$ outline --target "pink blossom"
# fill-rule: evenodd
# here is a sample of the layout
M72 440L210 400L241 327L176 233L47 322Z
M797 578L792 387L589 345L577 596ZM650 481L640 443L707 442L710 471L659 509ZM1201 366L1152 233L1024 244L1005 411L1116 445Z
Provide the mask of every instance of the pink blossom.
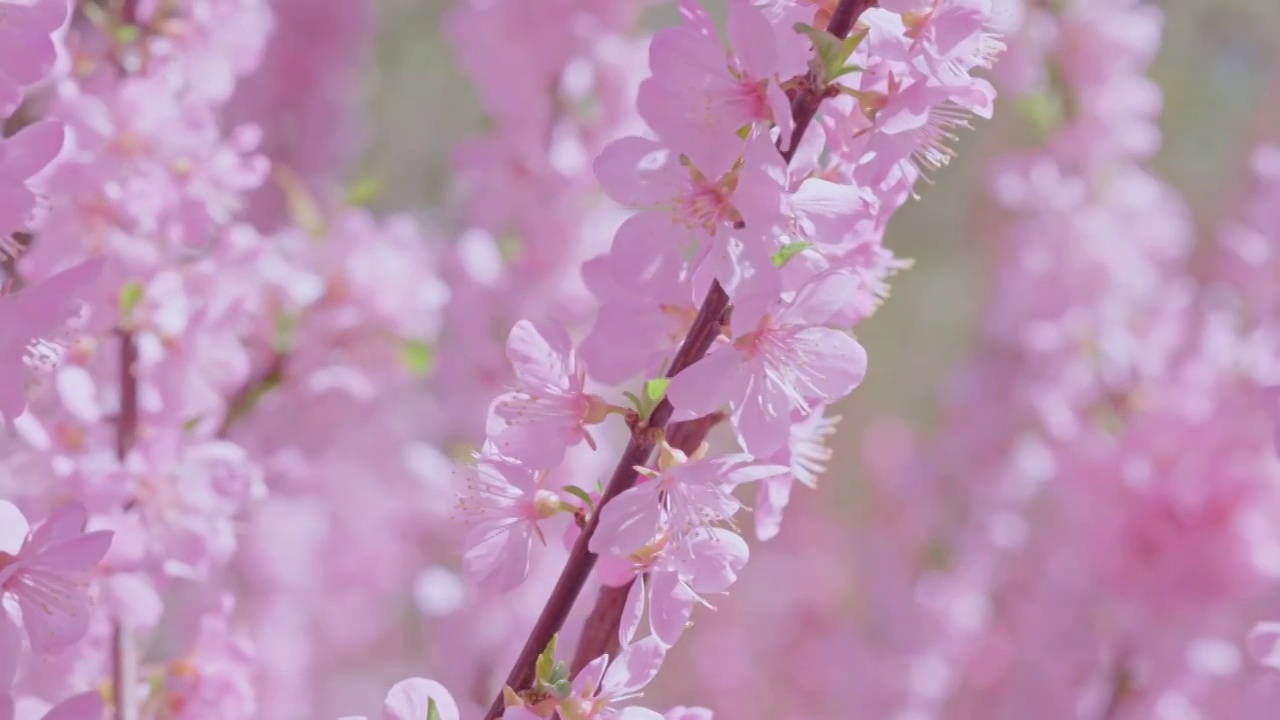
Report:
M7 117L17 108L22 98L22 90L40 81L52 68L57 55L50 35L66 21L68 10L68 0L40 0L27 4L6 0L0 3L0 118Z
M0 295L0 412L10 423L23 412L26 402L25 387L30 368L47 369L61 360L61 349L56 339L63 325L80 307L80 299L104 266L105 260L97 258L79 264L30 287L9 295Z
M739 485L778 476L788 472L786 467L756 463L750 455L741 454L701 458L696 454L691 460L682 452L664 445L665 469L660 471L646 470L649 479L625 491L600 508L600 521L589 543L593 552L628 556L647 545L667 527L677 543L698 528L731 521L742 505L731 492Z
M825 416L825 407L814 407L808 416L791 425L789 443L772 458L775 463L788 465L791 471L788 475L770 478L761 482L753 509L757 538L767 540L776 536L781 526L782 515L789 502L793 483L798 482L810 488L816 488L818 480L825 473L833 452L826 444L827 438L834 434L839 417Z
M669 535L664 535L639 554L651 557L638 565L649 572L649 582L635 582L629 595L627 615L638 618L646 588L649 596L649 618L654 637L667 647L673 646L689 624L695 603L710 606L705 595L724 593L737 580L737 573L747 562L749 554L747 543L737 534L723 529L700 527L690 532L680 543L672 543ZM630 642L631 637L623 637L623 642Z
M467 535L465 542L464 568L471 579L492 592L504 592L518 586L529 573L531 547L535 537L545 545L546 541L540 523L560 512L560 500L555 492L543 487L547 475L490 452L479 455L474 466L463 468L464 489L459 492L459 507L475 525Z
M436 681L415 677L397 682L387 693L381 716L382 720L427 720L433 706L439 720L459 720L460 714L456 703L447 689ZM365 716L345 716L339 720L366 720ZM434 716L430 720L438 720Z
M85 508L77 503L64 505L54 511L44 523L28 536L28 523L16 506L0 500L0 531L4 546L0 551L0 589L15 600L22 612L22 622L34 651L43 654L56 652L74 643L84 635L89 627L91 602L84 585L85 577L106 553L114 534L109 531L83 532L88 515Z
M507 355L514 369L518 389L498 397L493 403L489 434L498 451L505 456L517 459L535 469L551 469L563 460L565 450L584 440L594 449L595 443L585 426L602 422L608 407L601 398L585 391L587 368L579 361L567 335L562 328L520 321L512 329L507 342Z
M866 370L866 351L850 334L824 325L856 294L857 280L845 272L827 272L816 277L796 292L794 299L773 310L750 318L751 312L735 312L732 319L735 338L731 344L720 346L699 362L677 375L671 382L667 393L676 409L675 419L692 419L715 411L725 404L730 405L733 423L744 448L757 456L769 456L787 443L792 410L809 413L815 403L836 400L849 392L861 382Z
M791 141L791 106L778 78L779 56L774 29L759 6L745 0L729 2L727 25L729 52L700 4L686 0L680 4L686 25L657 31L650 45L650 65L653 75L641 85L638 101L641 114L659 137L705 172L715 175L728 171L742 150L734 135L742 128L761 123L775 123L780 130L780 142L784 147Z
M637 697L639 692L658 674L667 649L653 637L647 637L624 648L612 662L607 655L598 657L582 669L574 680L570 697L556 701L557 710L564 720L659 720L663 715L638 706L614 707L617 703Z

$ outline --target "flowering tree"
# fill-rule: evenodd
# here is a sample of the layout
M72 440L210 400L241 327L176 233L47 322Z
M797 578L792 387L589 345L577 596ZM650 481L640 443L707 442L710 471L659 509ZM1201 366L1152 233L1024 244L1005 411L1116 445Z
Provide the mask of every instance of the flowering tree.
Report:
M1280 151L1265 142L1253 151L1248 195L1194 263L1194 222L1175 191L1150 173L1161 93L1142 73L1159 43L1160 13L1138 0L728 0L722 10L680 0L676 23L651 30L646 0L457 0L444 30L489 122L457 147L448 220L375 212L376 184L350 178L362 135L354 72L370 49L379 4L357 0L0 0L0 252L2 256L0 412L0 719L135 720L335 717L383 702L382 717L400 720L775 717L975 718L1270 717L1277 695L1280 516L1275 270ZM853 529L809 510L783 526L795 490L816 487L832 457L837 405L863 383L870 357L854 332L885 301L892 276L910 266L884 245L889 222L955 156L957 131L993 114L997 86L1011 96L1038 140L996 162L989 190L1004 219L982 252L994 258L980 342L955 375L941 431L926 440L888 421L869 435L869 521ZM684 679L705 707L657 707L656 689ZM771 586L761 607L725 599L738 580ZM864 567L833 574L848 553ZM835 599L857 592L863 614Z

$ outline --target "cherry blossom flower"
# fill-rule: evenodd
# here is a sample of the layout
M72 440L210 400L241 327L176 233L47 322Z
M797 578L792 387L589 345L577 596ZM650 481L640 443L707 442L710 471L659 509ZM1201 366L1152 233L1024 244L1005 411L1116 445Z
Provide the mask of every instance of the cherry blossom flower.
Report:
M90 596L83 584L87 575L106 553L111 543L113 533L106 531L83 532L88 517L85 508L75 503L61 506L29 536L27 521L17 507L6 501L0 501L0 522L2 526L4 546L0 551L0 587L5 595L14 599L21 610L22 623L34 651L43 654L56 652L79 640L88 630L90 619Z

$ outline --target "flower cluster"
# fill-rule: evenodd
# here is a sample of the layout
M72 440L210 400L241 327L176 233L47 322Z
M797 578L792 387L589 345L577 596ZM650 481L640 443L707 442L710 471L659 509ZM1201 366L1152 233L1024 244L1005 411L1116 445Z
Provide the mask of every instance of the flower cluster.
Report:
M488 717L657 717L656 713L621 704L646 686L701 604L730 587L749 555L734 520L743 506L734 493L742 485L758 486L761 537L774 536L793 481L813 484L827 456L821 441L832 429L824 408L857 388L866 372L866 353L849 331L884 299L887 277L904 265L881 245L886 221L912 194L917 179L948 160L951 132L974 114L989 115L994 90L971 72L988 66L1001 46L988 27L990 7L982 3L840 3L824 8L781 2L760 4L731 1L723 33L698 2L681 2L681 25L656 32L649 46L650 74L638 88L638 108L648 132L612 141L594 160L595 175L613 200L636 212L619 225L609 250L582 266L583 279L601 305L594 324L576 347L557 320L515 323L506 345L517 383L490 405L486 442L476 455L459 504L477 522L467 541L467 570L473 578L500 591L518 586L529 573L531 548L546 544L557 516L573 518L566 531L573 545L564 573ZM613 612L593 612L571 666L555 661L553 637L598 555L604 583L626 597ZM560 464L570 450L596 447L594 425L623 419L632 437L609 483L582 484ZM729 420L741 452L713 452L703 438L722 419ZM640 387L612 401L608 388L635 383ZM646 615L651 633L638 639Z

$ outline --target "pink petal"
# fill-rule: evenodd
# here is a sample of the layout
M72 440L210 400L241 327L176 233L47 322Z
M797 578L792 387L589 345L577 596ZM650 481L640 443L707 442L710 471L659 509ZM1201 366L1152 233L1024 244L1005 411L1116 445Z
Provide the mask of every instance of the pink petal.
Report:
M729 3L727 23L727 32L730 46L734 49L744 74L752 80L763 80L772 78L777 69L778 57L773 27L760 9L749 0L733 0ZM789 109L785 116L790 117Z
M623 609L619 626L619 638L621 647L631 643L642 621L645 603L645 581L641 578L637 577L631 584Z
M38 552L46 546L58 541L78 536L83 532L88 519L88 514L86 508L78 502L70 502L62 505L55 509L46 520L33 533L27 549L28 552Z
M650 577L650 624L654 637L658 638L664 645L672 646L678 641L689 623L695 601L689 589L681 583L677 572L673 571L653 572Z
M0 699L8 694L15 679L22 647L18 629L4 608L0 606Z
M810 386L805 394L811 398L831 401L841 398L860 385L865 376L867 365L866 351L857 340L845 332L821 327L809 327L792 336L793 350L807 359L801 371Z
M79 640L87 633L91 608L88 596L83 590L65 581L43 582L38 590L27 587L11 588L17 596L19 605L22 611L23 622L33 650L38 654L48 654L60 651Z
M600 519L596 529L589 542L589 549L593 552L599 554L628 555L645 546L653 540L662 516L658 500L656 487L652 482L631 488L606 503L600 511Z
M613 720L663 720L664 716L658 712L645 708L637 706L630 706L619 709Z
M859 280L850 273L839 271L830 271L815 277L800 288L791 303L775 319L776 325L813 325L826 323L846 306L857 293L859 286Z
M602 690L613 695L620 695L633 693L645 687L657 674L665 657L666 648L654 637L650 636L624 649L619 656L608 668L602 681Z
M421 678L410 678L395 684L388 693L383 709L383 720L427 720L430 703L433 699L441 720L459 720L459 711L456 703L446 688L437 682Z
M526 522L506 520L481 524L470 531L465 541L466 550L463 561L464 569L469 578L487 590L498 593L509 591L523 582L529 571L532 538L530 524Z
M718 38L708 37L688 27L667 27L654 33L650 44L649 57L650 68L654 79L670 87L686 87L702 78L728 74L727 56Z
M544 388L569 388L570 376L575 370L572 355L572 343L563 328L550 324L535 324L527 320L520 320L512 329L506 342L506 353L516 375L524 387L531 392Z
M62 123L54 121L41 121L27 127L12 137L0 144L0 168L9 176L23 179L32 177L43 169L59 155L65 142L65 129Z
M100 720L105 710L105 706L101 695L96 690L76 695L60 703L51 709L44 715L43 720Z
M755 520L756 535L761 541L769 540L776 536L779 532L784 511L789 503L792 483L791 478L781 478L763 482L759 487L753 509Z
M732 348L722 346L676 375L671 381L667 390L667 396L675 408L672 419L677 421L688 420L704 416L718 410L734 398L736 389L741 381L742 365L741 355Z
M679 165L675 153L655 141L633 136L622 138L606 146L594 163L594 170L604 189L614 200L629 207L644 208L670 201L678 195L687 184L688 172Z
M758 457L767 457L788 444L790 431L791 400L779 385L764 381L764 372L762 368L757 373L752 375L753 381L740 395L742 399L733 405L731 417L741 445L748 452Z
M681 565L681 573L694 592L701 594L721 593L727 590L737 579L737 572L748 562L749 550L746 541L735 533L721 529L712 530L699 528L692 532L687 540L691 544L692 558Z

